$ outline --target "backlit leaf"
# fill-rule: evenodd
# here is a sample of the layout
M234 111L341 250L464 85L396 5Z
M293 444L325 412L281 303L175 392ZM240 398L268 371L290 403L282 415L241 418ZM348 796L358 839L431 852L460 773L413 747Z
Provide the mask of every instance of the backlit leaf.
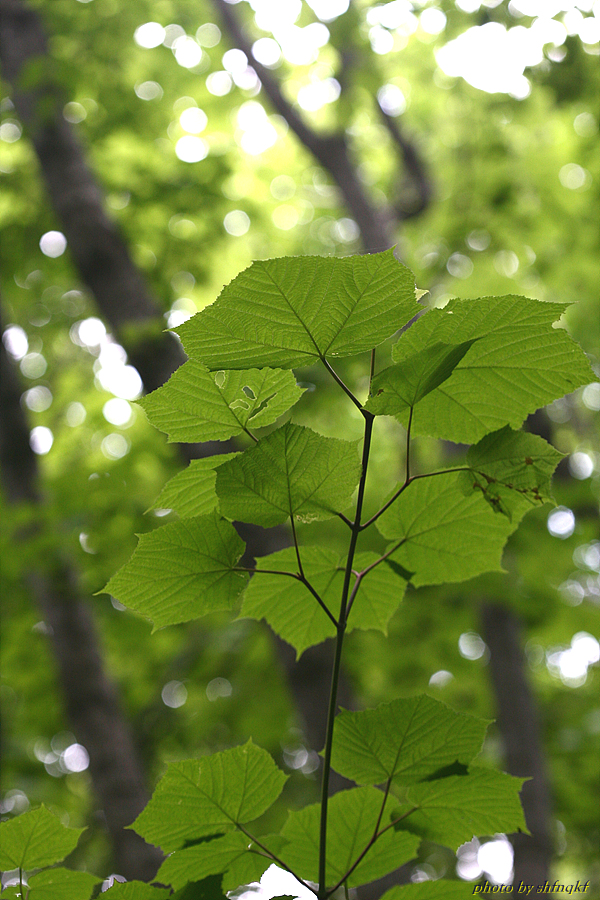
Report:
M45 870L28 878L30 891L27 895L27 900L89 900L95 886L102 880L88 872L72 870L60 867ZM163 900L158 894L156 900Z
M214 370L269 366L286 368L312 364L319 357L347 356L372 349L409 321L420 308L415 300L414 275L394 257L392 249L383 253L342 258L330 257L293 257L256 261L224 288L217 301L177 328L188 355Z
M223 891L232 891L242 885L258 882L264 873L272 863L272 860L261 855L262 851L256 842L247 839L246 843L249 847L249 851L239 855L231 861L222 878L222 885ZM282 849L288 842L280 835L268 835L260 838L260 843L281 858Z
M259 559L259 565L246 590L240 616L266 620L276 633L295 648L299 657L309 647L335 635L335 626L309 590L302 582L289 576L298 572L296 554L292 547ZM403 596L406 583L389 565L381 564L364 577L348 620L348 629L376 629L387 633L387 625ZM308 546L301 549L304 574L334 616L338 617L344 577L345 555L326 548ZM365 569L379 558L373 553L360 553L355 556L354 568L359 571ZM287 572L291 575L259 574L261 568ZM357 578L352 575L351 589Z
M304 522L329 518L347 507L360 476L360 463L357 451L357 442L350 442L324 437L305 427L287 423L219 468L217 474L216 488L222 514L229 519L269 526L283 523L292 515Z
M76 846L80 836L85 829L70 828L63 825L54 813L42 806L24 813L0 824L0 868L5 871L20 868L27 870L49 866L64 859Z
M259 881L261 876L272 863L257 844L241 832L237 831L172 852L173 853L164 861L155 879L177 890L189 881L198 881L214 874L223 874L222 890L226 891L234 889L243 884ZM282 837L274 835L260 841L274 852L279 852L286 842Z
M172 895L168 889L164 888L158 888L140 881L119 882L115 881L111 887L105 892L106 896L101 900L168 900Z
M370 786L341 791L330 798L328 809L328 824L326 880L329 887L333 887L343 878L372 840L385 797L384 793ZM290 813L281 833L289 842L282 852L283 861L305 880L318 881L318 864L320 805L315 804ZM414 857L420 841L419 837L389 828L374 843L347 879L348 887L355 887L369 882L387 874ZM382 819L381 828L385 827L389 820L388 812L386 822ZM400 835L411 839L398 841Z
M331 765L341 774L361 784L382 784L391 778L398 784L410 784L422 781L454 762L468 764L480 752L489 722L449 709L445 704L426 695L395 700L372 709L354 712L344 711L337 716Z
M417 353L439 342L455 344L473 340L474 344L446 381L424 398L414 410L412 425L414 432L466 443L476 442L488 432L498 430L507 424L518 429L526 417L538 408L594 379L594 374L583 352L563 329L553 328L553 324L566 308L564 304L545 303L532 299L511 295L504 297L491 297L475 300L452 300L445 308L430 310L400 337L391 352L395 363L403 364ZM400 413L400 420L406 423L408 414Z
M138 546L128 563L112 578L104 589L125 605L153 621L155 628L191 620L215 611L232 609L247 580L247 574L233 571L244 550L244 544L231 524L213 513L203 516L177 521L140 536Z
M454 850L474 836L508 832L527 831L519 796L524 779L486 768L477 767L469 769L469 774L462 776L452 776L411 786L408 790L406 802L400 807L399 813L414 806L419 808L404 820L401 826L426 838L445 845Z
M519 520L531 505L524 497L516 501L512 520L495 514L478 491L465 496L460 472L446 472L439 475L414 480L400 496L376 522L378 528L385 537L395 542L405 541L390 557L415 574L411 580L416 586L463 581L487 571L502 571L501 562L503 548L510 533L516 529Z
M303 392L291 372L274 369L211 372L195 360L190 360L174 372L167 383L139 401L153 425L169 435L169 441L198 442L213 440L226 440L244 431L271 424L299 400Z
M215 509L218 503L215 487L216 481L216 470L220 465L235 457L237 453L226 453L192 460L188 466L168 481L153 505L151 509L174 509L181 518L187 518L204 515Z
M186 841L195 841L200 837L232 831L238 823L245 824L259 817L272 805L279 795L287 778L276 766L270 755L249 741L245 744L213 755L171 764L160 781L149 803L133 824L134 830L147 840L168 852L182 848Z
M395 887L383 894L381 900L466 900L473 895L473 887L461 880L452 881L440 879L435 881L428 881Z
M375 414L395 415L413 406L447 380L475 341L471 340L456 345L439 343L424 348L397 365L390 366L374 377L371 386L371 395L364 408Z
M501 430L485 436L480 442L469 449L466 462L472 469L461 477L466 493L474 488L480 491L493 509L511 517L514 508L521 509L523 497L533 506L553 500L551 489L551 477L563 455L539 436L521 431L514 432L507 426Z

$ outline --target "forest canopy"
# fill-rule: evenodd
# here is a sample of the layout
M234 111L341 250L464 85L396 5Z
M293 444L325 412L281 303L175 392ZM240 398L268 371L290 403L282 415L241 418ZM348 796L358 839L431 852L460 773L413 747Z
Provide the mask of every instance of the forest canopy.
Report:
M463 844L455 855L431 841L400 873L404 883L449 878L470 884L543 878L600 883L596 803L600 734L598 621L600 554L598 527L600 371L598 114L600 14L599 0L394 0L385 4L364 0L135 0L0 0L2 80L0 136L2 313L3 671L2 818L8 822L42 803L66 825L85 830L68 863L109 883L110 875L148 881L158 869L155 850L124 829L140 812L168 764L245 744L251 734L289 776L286 798L296 808L316 802L323 735L317 698L332 662L330 647L308 649L296 666L293 651L262 622L217 613L157 631L100 590L135 551L136 539L176 520L189 460L200 470L217 450L230 470L241 445L226 426L159 433L159 393L146 399L184 362L187 322L255 261L304 255L337 258L389 250L416 274L420 310L441 310L456 298L516 297L562 305L560 323L586 352L597 379L529 416L525 429L548 440L561 455L549 502L529 512L503 554L503 572L477 576L461 584L410 586L384 634L359 628L348 635L340 705L355 710L423 692L464 713L491 720L482 755L485 764L531 779L521 794L532 839L495 834ZM302 392L293 422L318 428L329 439L360 440L360 416L305 359L278 360L298 369L282 392ZM379 419L372 482L381 496L392 490L406 464L401 408ZM428 470L451 465L461 448L444 431L419 433L417 416L412 465ZM288 549L289 533L279 530L243 535L254 557ZM313 525L325 552L339 555L344 523ZM366 377L360 360L336 362L341 379L352 382ZM482 438L465 427L464 442Z

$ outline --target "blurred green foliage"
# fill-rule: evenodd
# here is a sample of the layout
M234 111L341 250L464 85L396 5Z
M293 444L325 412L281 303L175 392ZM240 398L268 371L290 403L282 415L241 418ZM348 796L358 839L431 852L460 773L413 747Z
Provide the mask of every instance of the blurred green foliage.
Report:
M407 221L398 232L400 253L435 306L452 297L518 294L573 304L564 321L599 371L600 339L597 279L600 160L596 103L599 83L598 48L570 35L561 49L546 45L544 60L526 71L532 92L521 101L504 93L488 94L444 73L436 64L435 49L488 17L510 27L533 24L501 1L468 14L449 0L429 3L447 14L444 31L396 34L393 50L374 53L364 19L371 4L365 0L328 24L331 38L310 65L283 64L273 72L290 98L312 78L337 77L344 87L340 100L303 114L319 131L342 127L351 138L360 173L376 201L397 195L399 163L372 96L386 83L400 88L407 103L401 120L427 162L435 199L424 215ZM187 70L165 45L147 50L133 42L134 29L146 22L177 23L190 35L217 17L207 0L92 0L28 0L40 12L51 36L49 57L43 61L63 86L65 108L106 196L107 204L166 315L203 308L251 259L300 253L345 254L360 247L338 191L261 95L236 85L220 97L206 88L207 75L221 70L228 37L204 48L201 65ZM65 558L77 573L81 592L91 597L132 554L136 536L156 524L149 509L167 479L182 467L178 456L135 405L125 425L110 424L102 410L113 395L98 382L98 348L80 341L77 324L99 314L66 253L53 259L40 252L40 237L61 227L48 204L31 142L12 133L0 143L3 298L3 327L18 326L29 341L21 370L24 394L30 425L52 431L52 450L38 456L44 506L15 508L3 530L4 601L3 680L3 815L12 816L42 802L72 826L92 825L75 852L74 863L99 874L109 873L109 849L97 816L87 773L60 770L60 751L73 742L54 681L54 659L23 579L29 567ZM460 635L478 635L480 599L495 596L519 610L530 676L539 706L553 791L556 841L555 875L563 880L592 877L598 881L597 763L600 739L597 666L589 665L586 678L565 678L552 655L567 650L576 634L598 635L598 503L600 467L597 425L600 389L588 388L550 406L546 422L553 444L568 457L553 487L557 505L574 512L574 531L560 538L547 531L548 507L530 512L505 553L506 576L484 576L463 585L409 591L386 640L376 632L355 632L348 637L347 667L357 695L367 706L426 688L455 707L490 718L495 715L485 653L473 659L459 652ZM247 620L232 622L220 616L150 634L149 623L113 606L105 594L92 600L110 673L117 681L152 785L168 762L232 746L254 734L279 762L292 763L305 738L267 628ZM342 404L333 413L320 372L305 370L303 405L324 434L358 438L358 423ZM403 463L401 426L387 418L378 424L375 503L396 482ZM178 116L195 103L206 113L209 156L193 165L176 158L174 144L184 134ZM278 138L263 154L251 155L241 147L240 107L261 101ZM308 767L293 771L288 796L300 804L316 799L316 776ZM434 466L452 454L452 448L421 437L414 464ZM250 229L237 237L225 230L226 215L237 210L247 214ZM188 692L183 706L167 706L164 688L177 683ZM18 123L5 84L0 105L4 123ZM427 862L439 875L455 864L432 849ZM498 732L492 729L483 754L500 762ZM237 10L256 39L263 36L245 3ZM148 81L160 86L155 99L142 100L135 90ZM316 525L323 541L336 546L336 525ZM42 525L28 544L15 537L33 521ZM302 3L299 25L317 21L309 5ZM355 360L339 363L341 377L357 375Z

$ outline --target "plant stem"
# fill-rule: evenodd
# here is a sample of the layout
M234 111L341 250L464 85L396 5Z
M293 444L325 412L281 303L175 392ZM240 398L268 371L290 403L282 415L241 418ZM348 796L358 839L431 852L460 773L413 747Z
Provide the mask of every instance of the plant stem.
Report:
M303 580L305 578L300 554L300 550L296 531L295 522L293 512L290 517L291 527L293 539L294 546L297 560L299 573Z
M395 493L390 500L385 503L370 519L360 526L362 531L375 522L395 501L411 483L418 480L431 477L464 471L473 471L467 466L461 466L415 475L411 475L401 486Z
M317 601L337 629L338 625L338 621L326 605L316 590L308 580L304 574L286 571L254 568L249 567L235 566L231 571L247 572L252 573L253 577L257 574L265 574L283 576L289 577L301 582L307 588Z
M360 573L353 572L357 578L348 602L346 612L346 620L347 620L362 581L367 574L387 558L406 542L406 538L403 538L395 544L384 554L381 556Z
M236 822L236 827L250 840L264 852L256 855L264 855L273 862L290 874L305 887L312 891L310 885L297 875L287 864L271 851L259 840L254 836L242 825Z
M365 418L365 427L362 460L362 469L357 498L355 520L352 528L340 605L328 711L321 794L321 810L319 848L319 883L318 894L319 900L323 900L327 897L326 880L326 853L328 798L334 727L337 705L337 698L343 643L347 619L347 609L354 557L360 530L360 522L364 497L374 418L372 414L361 410Z
M412 405L410 409L409 419L407 427L406 440L406 456L405 483L408 484L410 480L410 449L411 431L414 408Z
M363 406L357 398L338 375L329 363L324 357L320 358L327 370L342 389L358 409L364 414Z
M243 428L243 432L244 432L256 443L258 443L258 439L248 428L244 427Z
M401 821L417 811L418 807L414 807L385 826L381 831L377 831L387 798L386 794L378 822L378 824L371 839L367 845L357 858L350 868L332 889L326 893L326 898L332 895L340 886L346 882L348 878L364 858L367 853L377 840L382 835Z

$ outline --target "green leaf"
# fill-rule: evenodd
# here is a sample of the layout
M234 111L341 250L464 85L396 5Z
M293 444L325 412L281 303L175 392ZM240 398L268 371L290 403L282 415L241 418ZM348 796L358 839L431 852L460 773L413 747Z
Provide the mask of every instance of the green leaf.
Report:
M290 576L299 572L294 548L287 548L259 560L256 573L251 579L244 596L240 617L264 618L275 632L296 649L298 657L309 647L335 635L335 626L309 590L302 582ZM389 566L382 563L364 577L348 620L348 629L377 629L386 634L388 623L403 596L407 583ZM339 614L346 555L326 548L309 546L301 548L301 557L305 576L335 617ZM354 563L355 570L362 571L378 559L376 553L357 553ZM260 574L261 569L287 572L291 575ZM351 589L357 578L352 576Z
M552 326L567 306L512 295L471 300L453 300L443 309L430 310L402 335L393 348L392 356L396 363L403 364L417 353L438 342L453 344L474 340L474 344L446 381L422 400L414 410L412 425L414 433L427 434L457 442L474 443L487 433L508 425L518 429L526 417L540 407L590 381L595 377L585 355L564 330ZM406 423L408 415L405 411L399 418Z
M157 881L170 885L176 891L190 881L198 881L210 875L225 873L222 886L224 891L232 890L243 884L258 881L272 862L255 843L239 830L183 849L174 851L162 865L156 877ZM286 843L280 836L272 836L260 843L264 843L276 853Z
M350 442L324 437L305 427L287 423L217 470L216 488L222 514L229 519L269 526L283 523L292 515L304 522L329 518L347 507L360 477L360 463L357 452L358 442Z
M392 249L383 253L342 258L328 257L289 257L255 262L225 287L217 301L176 329L189 356L198 360L212 370L270 366L287 368L312 364L319 357L349 356L372 349L409 321L421 309L415 300L414 275L394 257Z
M401 828L456 850L459 846L475 836L499 833L527 832L519 795L524 779L486 768L472 767L466 776L453 776L410 786L405 801L399 811L400 815L415 805L417 810L400 823Z
M415 586L462 581L488 571L502 571L501 562L503 548L510 533L515 530L521 517L531 507L527 500L522 499L520 508L515 508L512 520L496 515L478 491L465 496L460 472L445 472L432 477L415 479L376 522L379 531L387 538L395 542L404 541L391 558L415 573L412 579Z
M89 900L95 885L102 880L89 872L77 871L59 867L45 870L33 876L28 879L30 889L27 900Z
M521 431L516 432L507 427L484 437L480 442L469 449L466 460L472 471L463 474L462 481L465 492L470 492L475 488L482 491L484 497L494 510L501 512L511 518L513 510L520 511L524 497L532 507L553 500L551 489L551 477L558 463L564 456L539 436Z
M111 887L106 892L106 900L167 900L171 895L170 889L164 888L157 888L140 881L120 882L115 881Z
M375 414L395 415L413 406L447 380L475 341L470 340L455 345L438 342L419 351L398 365L390 366L374 377L371 386L371 394L365 408Z
M259 855L260 848L253 842L247 841L251 848L254 848L255 852L248 852L239 856L231 862L223 876L222 883L223 891L227 892L235 889L239 886L259 881L272 862L271 860ZM285 839L279 835L269 835L260 839L261 843L281 858L281 850L287 843Z
M481 750L488 722L450 709L445 704L426 695L405 698L380 705L374 709L355 712L342 711L336 719L332 761L332 766L341 774L361 784L382 784L391 778L397 784L406 785L422 781L455 762L468 764Z
M249 741L244 745L195 760L180 761L169 766L148 804L132 826L143 838L169 852L182 848L186 841L196 841L199 837L231 831L238 824L244 824L257 818L271 806L280 794L287 777L277 768L268 752Z
M327 861L326 877L327 885L332 888L343 878L372 840L385 797L384 793L370 786L341 791L329 799L328 812ZM289 842L282 854L283 860L294 872L305 880L318 881L320 804L314 804L297 811L291 812L281 833ZM391 872L415 856L420 840L418 836L410 835L410 840L397 841L399 834L409 838L408 832L397 832L390 827L374 843L347 880L348 887L354 887L370 882Z
M74 850L82 833L86 828L78 829L64 826L57 817L43 805L0 824L0 869L5 870L20 869L29 870L52 865L62 860Z
M430 881L394 887L382 895L381 900L465 900L473 895L473 886L462 881L452 881L440 879L435 881Z
M187 468L183 470L169 480L151 508L156 509L174 509L182 519L205 515L217 507L218 503L215 487L216 481L216 469L224 463L235 457L237 453L228 453L192 460Z
M192 882L188 884L182 889L171 895L171 900L227 900L221 885L222 878L218 875L213 875L199 882Z
M271 424L298 401L304 391L298 387L292 372L273 369L211 372L197 361L190 360L174 372L167 383L139 401L153 426L169 435L169 441L198 442L213 440L226 440L241 432Z
M232 571L244 551L244 543L230 523L213 514L174 522L139 537L138 546L128 563L112 578L104 589L129 608L137 611L154 622L155 628L186 621L220 610L230 610L247 582L247 574Z

